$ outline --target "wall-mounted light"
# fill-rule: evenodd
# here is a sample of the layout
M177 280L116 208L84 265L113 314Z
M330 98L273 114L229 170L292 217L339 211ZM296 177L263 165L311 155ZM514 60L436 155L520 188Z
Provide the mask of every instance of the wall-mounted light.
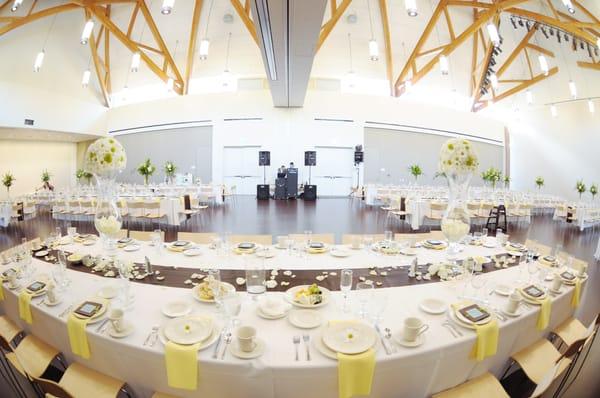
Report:
M13 12L17 11L17 10L21 5L23 1L24 0L15 0L11 8L12 13Z
M531 105L533 102L533 95L531 91L531 90L528 89L526 92L526 100L527 104Z
M572 98L575 99L577 98L577 90L575 82L572 80L570 80L569 83L569 90Z
M593 101L591 100L593 99L589 99L588 102L588 108L590 113L594 113L595 111L595 105Z
M131 64L130 68L131 72L138 72L140 64L141 58L141 56L139 52L135 52L132 56Z

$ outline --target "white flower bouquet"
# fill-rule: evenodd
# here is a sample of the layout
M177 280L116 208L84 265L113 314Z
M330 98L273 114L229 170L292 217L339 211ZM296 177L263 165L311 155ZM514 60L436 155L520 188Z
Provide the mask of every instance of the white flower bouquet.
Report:
M85 170L90 172L99 177L111 177L125 169L127 161L126 153L122 145L115 139L111 137L105 137L97 140L92 143L86 151L85 162Z
M475 172L478 168L479 162L477 154L471 142L463 139L449 139L442 147L440 152L439 171L447 175L454 174L467 174Z

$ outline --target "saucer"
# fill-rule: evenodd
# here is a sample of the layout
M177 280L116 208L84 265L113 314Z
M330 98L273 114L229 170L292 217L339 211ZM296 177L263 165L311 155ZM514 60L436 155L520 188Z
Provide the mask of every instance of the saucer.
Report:
M521 316L523 310L521 305L519 305L516 311L512 313L507 311L506 309L502 309L501 312L506 315L510 317L517 317Z
M289 312L288 320L292 325L302 329L310 329L318 327L322 324L322 316L317 312L313 310L301 310L293 310Z
M127 252L131 252L139 250L141 247L140 245L136 244L132 244L124 247L123 250Z
M113 324L112 326L112 322L110 326L109 325L109 329L108 333L111 337L116 338L122 338L126 337L130 335L134 332L135 328L133 324L131 322L125 321L125 328L121 331L120 332L115 330Z
M330 251L330 255L334 257L345 258L345 257L349 257L351 253L349 251L342 249L334 249Z
M185 250L184 249L183 254L186 256L190 257L197 256L202 254L202 252L200 249L196 248L193 248Z
M47 297L45 297L42 302L43 302L43 304L49 307L57 306L58 305L62 303L62 298L58 297L57 298L55 302L50 302Z
M275 315L266 314L261 308L260 306L257 306L257 311L256 311L258 316L264 319L273 320L284 318L288 313L289 309L279 314Z
M36 258L37 257L43 257L48 255L50 253L46 250L42 250L35 253Z
M265 347L265 342L261 339L257 337L255 340L256 345L252 351L247 352L240 350L237 341L235 341L229 345L229 350L232 355L238 358L243 359L253 359L259 357L264 353Z
M95 244L96 242L95 240L89 239L82 242L82 244L86 246L90 246Z
M507 254L514 257L520 257L524 254L522 252L514 251L508 251Z
M104 286L98 291L97 295L102 298L109 299L115 298L118 294L118 289L115 288L111 286Z
M498 284L495 288L494 292L499 295L504 296L509 296L511 292L511 288L507 285L502 284Z
M404 347L411 348L417 347L421 345L425 342L425 333L420 333L415 340L411 342L404 340L403 336L403 332L404 331L400 330L394 334L393 337L394 341L398 344Z
M549 292L556 295L563 293L562 286L561 289L555 290L551 288L548 289Z
M161 309L162 313L166 316L170 318L174 318L188 315L192 311L192 307L189 303L182 301L172 301L163 305Z
M446 313L446 304L442 301L438 299L434 298L425 298L419 305L420 309L427 313L436 315Z
M268 250L260 250L256 251L255 256L261 258L271 258L275 257L276 253L272 250Z

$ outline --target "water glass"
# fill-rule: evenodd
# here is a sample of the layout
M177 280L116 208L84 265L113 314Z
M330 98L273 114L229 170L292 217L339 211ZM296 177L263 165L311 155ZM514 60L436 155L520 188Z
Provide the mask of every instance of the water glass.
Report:
M238 323L237 317L240 313L241 309L241 299L237 292L233 291L234 292L229 292L223 295L221 299L223 309L231 328L235 327Z
M384 238L386 242L392 242L393 240L393 232L388 230L384 231Z
M531 262L527 264L527 269L530 276L529 281L529 283L531 283L534 275L538 272L538 267L536 263L535 262Z
M475 290L475 297L479 297L479 291L485 286L487 282L487 278L481 273L473 273L471 280L471 284L472 286Z
M368 314L367 305L372 298L374 287L372 283L360 282L356 286L356 293L358 300L359 305L358 312L358 316L363 319L367 318Z
M245 267L246 285L247 292L252 295L254 300L258 297L258 295L262 294L266 291L265 280L265 276L266 272L263 263L255 263L248 262Z
M365 235L363 239L364 241L364 247L365 251L369 252L373 243L373 237L369 235Z
M349 269L343 269L340 274L340 289L342 292L344 301L343 304L343 312L346 313L348 312L348 304L347 306L348 292L352 289L353 279L353 270Z
M61 228L60 227L56 227L55 230L55 234L57 241L58 239L59 241L62 236Z
M209 282L209 286L213 293L215 302L216 302L218 309L221 309L221 277L219 269L209 269L207 279Z
M482 227L482 236L484 239L488 237L488 229L484 227L483 229Z
M307 248L312 242L312 231L308 230L305 230L304 233L304 237Z

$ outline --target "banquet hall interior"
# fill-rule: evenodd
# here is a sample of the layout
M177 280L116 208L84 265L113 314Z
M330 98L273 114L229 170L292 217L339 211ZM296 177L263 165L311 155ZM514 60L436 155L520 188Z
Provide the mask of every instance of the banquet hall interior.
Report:
M524 397L583 398L600 396L600 239L600 155L600 1L587 0L0 0L0 397L278 398L331 397L417 398Z

